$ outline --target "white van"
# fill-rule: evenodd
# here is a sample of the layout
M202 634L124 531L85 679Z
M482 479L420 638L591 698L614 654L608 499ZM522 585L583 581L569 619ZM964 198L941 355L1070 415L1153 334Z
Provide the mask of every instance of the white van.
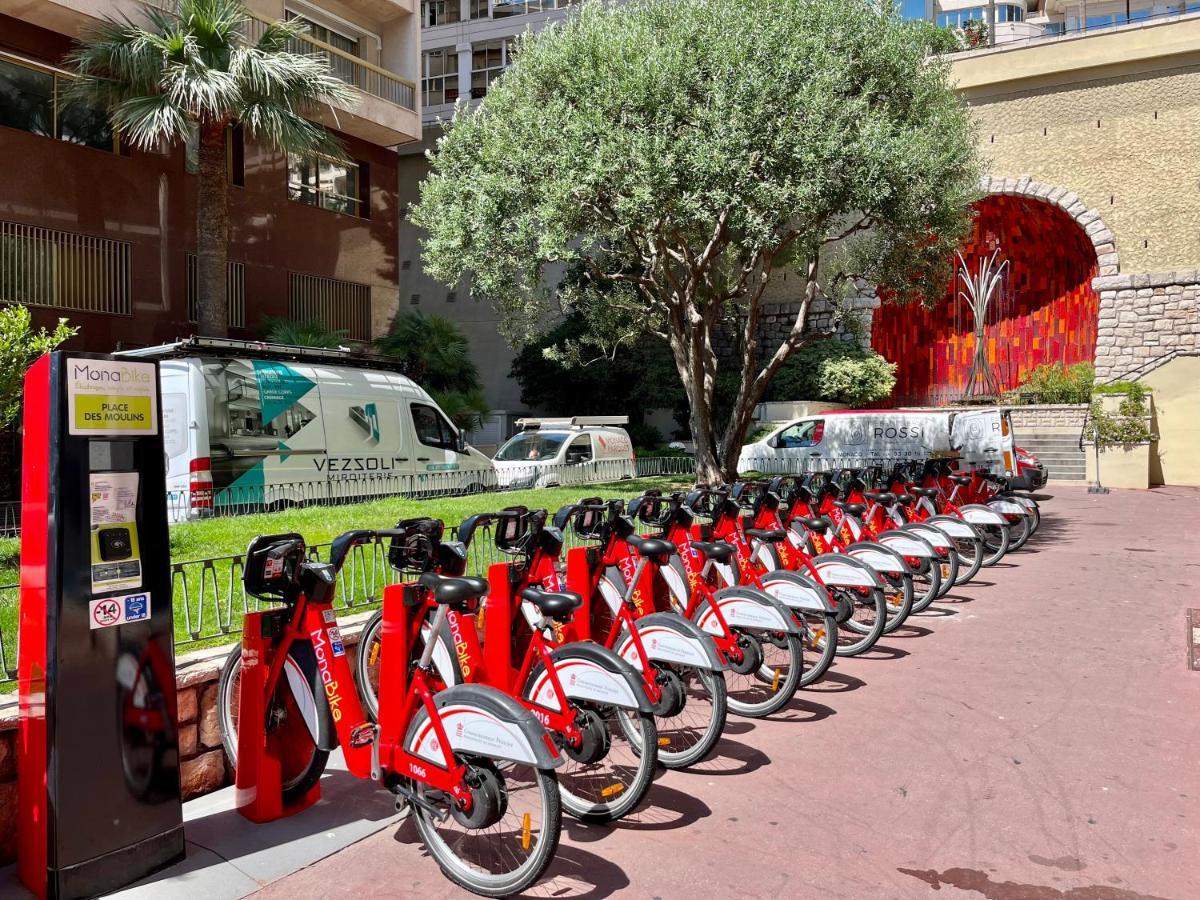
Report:
M631 439L622 426L629 422L626 416L579 416L567 418L524 418L516 421L522 430L502 445L494 455L497 477L502 487L541 487L633 478L636 474L636 461Z
M400 373L378 367L387 361L353 356L348 352L221 339L193 338L179 343L122 352L123 356L160 360L163 426L172 521L179 521L237 508L247 510L297 505L313 500L352 499L415 492L470 492L495 487L497 477L489 459L467 444L427 392Z
M771 473L817 471L833 465L867 465L873 461L916 460L961 457L973 464L986 466L997 472L1013 473L1013 434L1007 411L994 408L961 410L835 410L786 422L759 441L744 445L739 460L739 472L756 471Z

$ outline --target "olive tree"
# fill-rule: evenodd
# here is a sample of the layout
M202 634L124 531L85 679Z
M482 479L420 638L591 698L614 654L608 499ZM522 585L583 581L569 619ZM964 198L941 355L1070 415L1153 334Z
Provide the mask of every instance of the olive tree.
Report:
M951 88L947 64L930 55L928 33L863 0L635 0L622 4L585 2L566 24L519 40L514 63L475 110L461 105L438 144L412 220L425 230L425 270L450 284L468 275L475 295L497 307L509 340L524 341L558 310L577 310L590 322L589 336L562 351L568 359L596 350L611 355L646 331L668 342L687 400L700 480L731 477L755 407L779 367L807 340L805 321L814 298L841 296L857 278L887 286L888 302L904 302L945 289L951 254L967 228L980 166L967 113ZM764 290L781 271L790 271L796 317L780 347L762 347L759 338ZM739 390L727 421L717 421L713 411L718 372L717 342L722 329L736 335ZM552 284L563 271L581 276Z

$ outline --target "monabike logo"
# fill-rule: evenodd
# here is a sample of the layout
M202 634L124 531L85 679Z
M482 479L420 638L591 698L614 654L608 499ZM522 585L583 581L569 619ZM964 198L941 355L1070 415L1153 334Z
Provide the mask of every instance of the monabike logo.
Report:
M451 636L455 646L455 650L461 672L464 679L469 678L471 671L469 647L462 631L461 616L454 614L449 617Z
M76 362L72 368L72 377L95 383L118 384L132 384L149 385L153 379L152 370L141 367L134 367L106 364L106 368L97 368L86 362Z
M338 681L334 679L331 671L324 632L321 628L315 628L310 633L321 678L334 722L340 722L342 715L340 705L343 699L340 693Z

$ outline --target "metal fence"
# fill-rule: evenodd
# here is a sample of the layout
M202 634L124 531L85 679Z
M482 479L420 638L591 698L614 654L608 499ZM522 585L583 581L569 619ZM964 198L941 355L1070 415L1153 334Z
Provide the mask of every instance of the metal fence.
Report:
M0 538L14 538L19 536L21 520L21 506L20 501L0 501Z

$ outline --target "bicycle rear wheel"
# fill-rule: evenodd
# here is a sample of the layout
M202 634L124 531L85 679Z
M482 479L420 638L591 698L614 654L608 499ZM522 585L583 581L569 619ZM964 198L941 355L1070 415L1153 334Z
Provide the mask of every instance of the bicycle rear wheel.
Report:
M448 795L425 784L410 784L420 803L412 804L416 827L423 842L447 878L471 892L487 897L504 897L523 892L539 879L555 855L561 830L561 803L553 770L541 770L528 765L476 757L456 757L456 762L468 765L467 779L473 790L486 790L496 809L484 827L470 827ZM415 721L427 716L423 709Z
M329 754L317 747L293 693L293 688L285 673L276 689L268 718L270 733L280 738L283 799L285 805L303 798L323 774ZM237 770L237 743L241 679L241 650L238 646L231 652L223 666L218 687L218 726L223 746L231 768ZM305 700L306 708L314 708L319 699L310 697ZM284 665L299 665L290 660Z
M883 633L887 620L887 605L883 590L872 588L864 596L853 588L830 587L831 594L849 610L849 615L844 621L838 622L836 656L856 656L872 648Z

